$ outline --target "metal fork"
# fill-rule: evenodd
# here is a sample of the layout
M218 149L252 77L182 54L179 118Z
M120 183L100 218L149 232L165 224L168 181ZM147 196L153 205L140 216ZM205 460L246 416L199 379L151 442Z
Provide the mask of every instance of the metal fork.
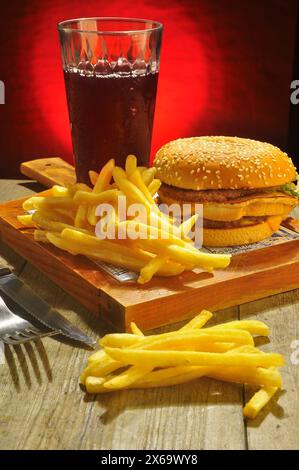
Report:
M4 343L13 345L20 344L25 342L34 340L38 338L55 335L60 332L54 330L50 331L43 331L38 328L32 324L28 321L13 313L6 304L2 297L0 295L0 340Z

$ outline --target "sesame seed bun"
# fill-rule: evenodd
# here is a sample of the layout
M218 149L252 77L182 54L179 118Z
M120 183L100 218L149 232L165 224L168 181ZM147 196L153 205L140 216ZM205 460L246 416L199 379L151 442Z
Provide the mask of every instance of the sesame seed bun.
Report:
M296 179L296 169L287 154L270 144L244 138L216 136L212 137L198 137L175 140L163 146L157 153L154 160L156 175L162 182L159 194L160 201L167 204L179 203L183 207L187 202L193 212L196 204L203 204L203 242L205 246L215 247L241 245L257 242L269 237L278 230L281 222L298 202L297 198L286 193L279 187Z
M270 144L249 139L234 137L214 136L210 137L199 137L180 139L170 142L162 147L157 153L153 163L157 170L156 177L168 185L180 188L194 190L264 188L278 186L293 181L296 176L296 170L291 160L285 152Z

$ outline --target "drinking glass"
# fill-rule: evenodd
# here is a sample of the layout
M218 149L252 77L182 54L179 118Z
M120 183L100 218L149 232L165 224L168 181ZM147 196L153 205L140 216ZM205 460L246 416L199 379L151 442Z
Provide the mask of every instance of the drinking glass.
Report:
M58 24L61 47L63 67L77 180L81 182L89 183L88 170L98 171L108 159L115 158L117 164L123 166L127 155L132 154L137 156L139 165L147 166L149 162L159 67L162 32L162 25L156 21L140 19L95 17L67 20Z

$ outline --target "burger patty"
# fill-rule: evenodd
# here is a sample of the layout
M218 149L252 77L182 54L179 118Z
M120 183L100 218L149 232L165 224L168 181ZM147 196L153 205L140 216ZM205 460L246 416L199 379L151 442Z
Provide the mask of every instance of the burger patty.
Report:
M246 197L250 196L261 195L270 195L267 191L262 188L258 189L233 189L205 190L188 190L168 185L163 183L160 188L159 192L162 196L169 197L176 200L180 200L186 202L202 203L209 202L224 203ZM284 196L285 194L281 192L281 195ZM267 188L268 190L274 188Z
M206 219L203 219L203 228L218 229L225 229L242 227L260 224L260 223L264 222L267 218L266 216L264 217L257 217L245 216L238 220L234 221L225 222L221 221L214 221Z

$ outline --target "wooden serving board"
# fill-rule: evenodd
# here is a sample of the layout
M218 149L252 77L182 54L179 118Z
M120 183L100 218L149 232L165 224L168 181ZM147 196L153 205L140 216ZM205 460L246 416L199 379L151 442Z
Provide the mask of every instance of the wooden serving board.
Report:
M192 316L204 308L214 311L293 289L299 288L299 239L282 244L234 256L230 266L225 270L217 270L212 274L187 272L174 278L155 278L149 283L143 286L132 283L120 283L102 270L92 261L82 256L73 256L52 246L36 242L33 238L32 229L25 229L17 222L17 215L22 213L22 199L0 205L0 235L2 240L84 305L99 315L116 330L128 330L131 321L135 321L141 328L146 330L166 324L174 323ZM53 161L51 165L52 171L52 184L55 173L53 169L57 163ZM35 178L39 180L39 175L35 172ZM42 167L40 160L37 168ZM68 176L74 175L74 169ZM60 184L62 181L60 172ZM58 162L60 168L62 163Z

